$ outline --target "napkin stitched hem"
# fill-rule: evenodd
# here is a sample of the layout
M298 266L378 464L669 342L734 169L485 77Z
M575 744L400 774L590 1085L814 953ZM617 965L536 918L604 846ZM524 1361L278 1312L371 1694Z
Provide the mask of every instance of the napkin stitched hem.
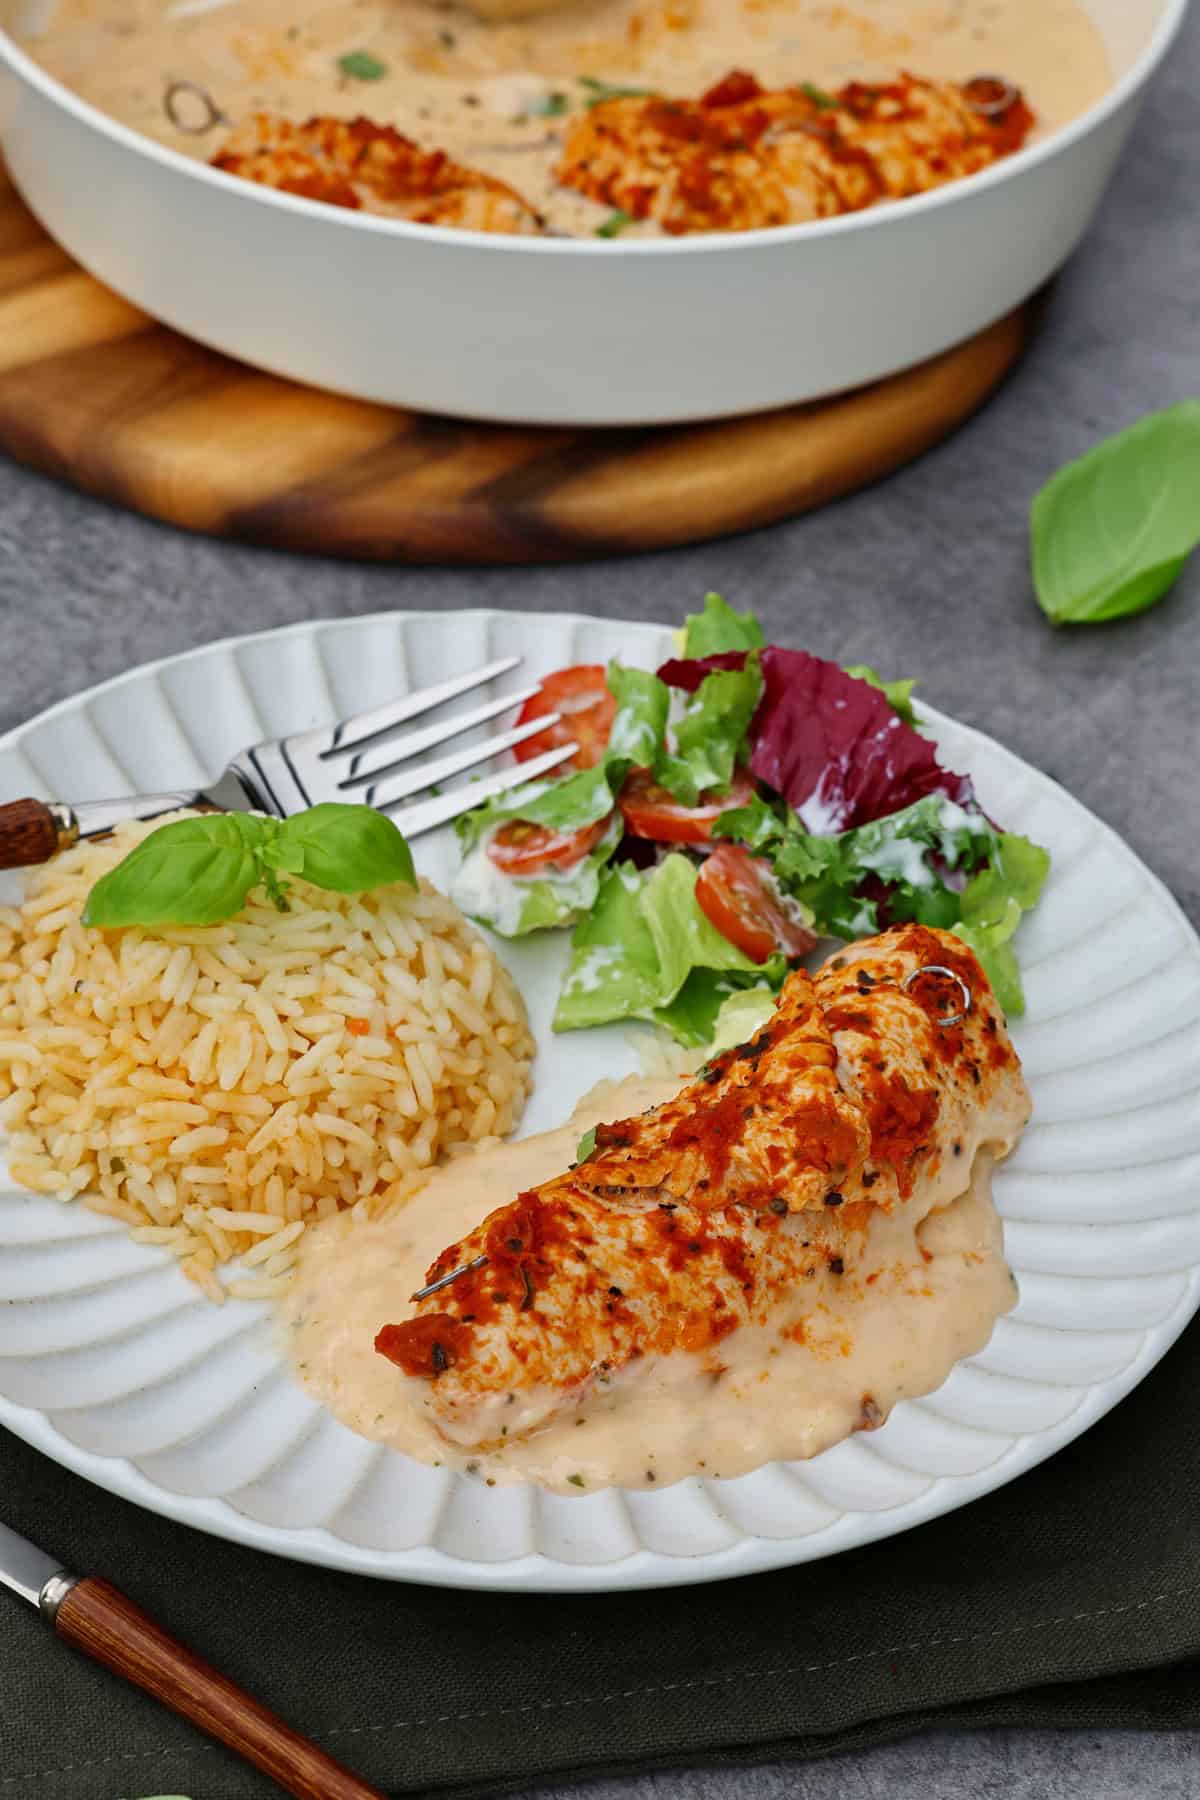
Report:
M766 1669L738 1669L685 1681L647 1685L566 1699L431 1715L410 1719L332 1727L321 1735L331 1747L338 1739L441 1725L595 1706L751 1681L758 1683L803 1675L826 1674L867 1661L936 1650L978 1646L1066 1626L1144 1612L1172 1601L1195 1599L1200 1588L1187 1585L1135 1601L1073 1612L980 1633L961 1633L896 1643L817 1663L792 1663ZM212 1755L219 1747L199 1739L188 1745L127 1752L0 1777L0 1789L61 1775L73 1775L135 1761L168 1760L177 1769L195 1757ZM757 1758L768 1747L748 1738L743 1745L725 1745L720 1754ZM505 1790L504 1781L468 1781L461 1784L463 1792L498 1793ZM905 1734L904 1718L911 1709L906 1707L876 1720L895 1724L897 1736ZM663 1757L662 1767L683 1766L693 1759L685 1750ZM557 1768L548 1768L542 1776L522 1778L521 1787L536 1779L563 1778ZM583 1763L572 1771L578 1777L602 1772ZM790 1738L776 1740L773 1753L784 1757ZM829 1733L831 1753L841 1732L836 1728ZM712 1756L715 1746L693 1753L703 1758ZM446 1784L441 1791L456 1792L456 1784ZM1073 1677L1066 1672L1057 1679L1068 1683ZM629 1765L619 1762L609 1766L615 1771ZM638 1759L642 1768L652 1759Z

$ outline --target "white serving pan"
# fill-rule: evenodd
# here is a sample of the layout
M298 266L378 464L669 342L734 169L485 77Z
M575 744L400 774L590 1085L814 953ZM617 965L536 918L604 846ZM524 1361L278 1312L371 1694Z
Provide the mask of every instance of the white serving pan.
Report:
M1182 20L1188 0L1085 0L1108 48L1117 80L1102 101L1060 132L975 177L923 196L860 214L797 227L661 241L542 241L432 228L341 211L240 181L181 157L108 119L44 73L0 29L0 140L15 182L46 228L94 275L158 318L197 340L270 371L371 400L489 420L572 425L622 425L712 419L816 398L891 374L967 338L1031 294L1073 251L1089 222L1137 113L1147 83ZM31 0L0 0L0 24L28 18Z

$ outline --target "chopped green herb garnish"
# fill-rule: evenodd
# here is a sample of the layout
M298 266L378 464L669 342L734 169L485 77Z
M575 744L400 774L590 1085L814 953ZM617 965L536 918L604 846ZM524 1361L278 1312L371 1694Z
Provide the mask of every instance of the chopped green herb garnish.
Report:
M546 117L558 117L569 111L569 100L566 93L555 91L534 98L526 104L524 111L527 116Z
M591 76L578 77L579 85L589 90L590 97L585 103L589 109L608 100L630 97L647 97L655 93L654 89L636 86L615 85Z
M595 231L596 236L610 239L615 237L629 225L633 223L632 216L620 209L616 209L610 215Z
M581 1138L577 1147L576 1158L577 1162L584 1162L592 1155L596 1147L596 1130L593 1126Z
M577 1473L569 1475L567 1479L569 1483L583 1489L586 1484L583 1476Z
M387 65L365 50L357 50L338 57L338 66L342 73L348 77L356 80L373 81L380 79L387 73Z
M810 101L819 109L835 109L841 104L837 99L811 82L806 81L801 84L801 90Z

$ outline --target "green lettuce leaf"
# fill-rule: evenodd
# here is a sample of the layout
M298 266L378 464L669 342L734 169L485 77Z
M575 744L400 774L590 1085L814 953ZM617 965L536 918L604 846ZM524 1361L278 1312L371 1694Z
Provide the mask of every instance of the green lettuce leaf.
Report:
M497 869L488 856L485 841L481 838L464 855L452 885L451 896L462 911L506 937L521 937L533 931L566 925L591 909L598 895L601 873L610 860L623 834L620 818L615 816L606 832L585 858L565 873L551 872L533 879L509 876Z
M652 767L661 751L670 703L670 692L654 673L613 662L608 667L607 680L610 691L618 702L604 761L607 771L620 764L620 774L612 791L632 766Z
M744 843L770 861L782 888L809 908L819 933L847 940L872 934L880 928L880 903L858 892L869 876L887 885L886 922L909 920L956 932L978 955L1005 1011L1019 1016L1024 1006L1017 964L1009 942L1024 912L1038 901L1049 867L1049 853L1022 837L998 832L983 815L934 794L890 816L837 836L815 837L805 833L793 814L760 798L720 815L713 834Z
M666 686L649 672L612 663L607 672L608 685L618 704L605 756L598 765L562 778L530 782L484 803L455 821L464 856L451 891L461 909L506 937L570 923L593 905L598 891L600 870L609 860L622 834L619 816L587 857L563 875L551 870L534 880L501 873L486 856L485 840L501 825L517 819L569 833L594 824L613 812L617 792L632 766L653 766L660 757L670 699Z
M918 721L910 699L916 684L916 679L903 679L889 682L883 679L873 667L864 664L845 666L845 672L849 675L862 680L883 693L894 711L909 725L917 727Z
M623 862L609 868L601 879L595 906L575 924L571 959L563 981L553 1021L554 1030L579 1029L627 1016L649 1016L666 997L660 993L660 975L653 937L641 912L642 875L631 864Z
M686 658L696 658L733 651L763 648L765 642L762 630L755 615L748 611L743 614L736 613L718 593L710 592L705 597L704 612L686 616L682 655Z
M961 895L960 919L951 927L977 955L1004 1011L1017 1017L1024 1012L1024 997L1016 958L1010 941L1025 911L1037 904L1050 868L1050 854L1024 837L1003 832L996 837L987 867L977 873Z
M704 1042L701 1032L706 1014L714 1015L730 989L721 991L712 1006L699 985L684 1002L677 1017L669 1012L695 970L739 974L757 983L764 971L738 951L705 917L695 900L696 867L683 854L673 853L647 875L624 863L610 867L602 876L595 906L575 927L571 957L554 1018L554 1030L577 1029L626 1017L658 1019L688 1042Z
M689 1047L711 1046L714 1051L746 1041L773 1011L777 994L788 972L787 960L777 955L753 975L737 970L717 971L705 968L692 969L674 1000L654 1013L655 1022L667 1029L681 1043Z
M683 805L696 806L702 791L727 788L732 779L735 762L761 694L761 681L757 653L751 652L741 670L710 672L688 699L684 712L675 727L675 752L661 752L653 766L656 778Z

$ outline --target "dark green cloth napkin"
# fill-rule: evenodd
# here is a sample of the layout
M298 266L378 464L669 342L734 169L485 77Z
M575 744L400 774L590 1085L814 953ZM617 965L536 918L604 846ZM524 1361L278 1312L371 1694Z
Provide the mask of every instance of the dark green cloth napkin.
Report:
M1200 1329L1191 1329L1159 1368L1111 1416L1044 1466L964 1510L879 1545L784 1572L689 1588L594 1597L485 1595L372 1581L262 1555L158 1519L67 1474L8 1434L0 1432L0 1517L79 1570L106 1575L207 1658L384 1790L484 1794L555 1777L832 1754L935 1725L1200 1725L1200 1591ZM120 1800L124 1796L181 1792L200 1800L256 1800L277 1790L156 1705L59 1645L24 1606L0 1592L0 1793L55 1800Z

